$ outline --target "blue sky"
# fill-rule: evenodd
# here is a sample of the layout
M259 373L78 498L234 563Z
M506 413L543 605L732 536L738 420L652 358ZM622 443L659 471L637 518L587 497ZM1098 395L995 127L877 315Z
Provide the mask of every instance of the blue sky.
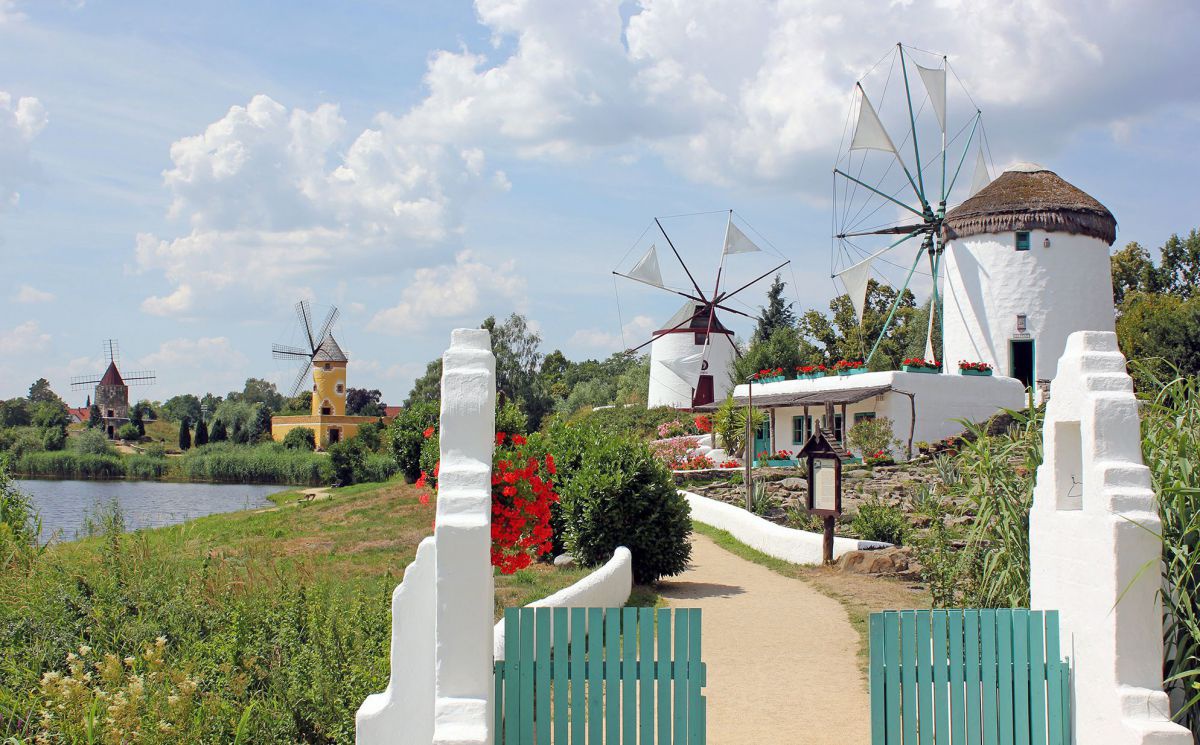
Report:
M0 398L20 394L40 375L66 395L70 376L99 370L101 340L120 338L124 368L154 368L160 379L148 396L235 389L248 376L291 381L268 348L296 334L291 305L301 297L343 310L336 334L351 356L350 384L378 388L398 404L427 361L442 352L452 328L520 309L541 329L546 351L561 347L570 357L606 356L623 345L611 274L654 216L730 209L794 263L786 275L799 307L825 307L831 295L829 178L855 80L897 41L945 53L984 112L993 168L1024 160L1041 162L1106 203L1120 223L1117 247L1132 239L1151 246L1199 224L1200 84L1191 50L1200 8L1192 1L1160 2L812 2L483 0L471 2L212 2L193 4L104 0L0 0ZM625 285L618 296L625 342L637 341L674 310L673 300ZM687 259L710 277L724 218L708 216L672 222ZM729 270L746 278L771 261L762 255ZM742 295L750 307L763 301L760 286Z

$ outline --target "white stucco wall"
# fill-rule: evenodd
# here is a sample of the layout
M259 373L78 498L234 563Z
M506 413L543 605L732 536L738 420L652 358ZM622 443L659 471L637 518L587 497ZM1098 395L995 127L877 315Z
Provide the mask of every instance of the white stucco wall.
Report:
M821 564L823 560L823 534L815 533L787 528L762 518L736 506L689 492L681 490L691 506L691 516L693 520L728 532L743 543L770 556L796 564ZM891 544L840 537L834 537L834 559L850 551L882 548Z
M897 390L915 394L916 422L913 440L930 442L960 433L965 427L957 420L984 421L1001 409L1019 409L1026 405L1024 389L1016 379L1001 376L981 377L889 371L843 376L829 376L813 380L790 380L753 386L754 395L809 392L889 385ZM847 407L847 419L852 427L855 413L870 412L891 419L896 438L906 445L912 416L909 398L893 390ZM792 417L804 415L803 407L781 407L773 411L772 431L773 449L799 450L792 436ZM824 406L809 406L809 413L816 422L824 416ZM735 394L740 397L748 394L749 386L744 384L736 387ZM835 406L835 414L840 412L840 406ZM903 447L895 454L903 455Z
M648 392L648 407L667 406L678 408L691 408L693 384L681 378L663 364L661 360L674 360L704 351L704 345L696 345L694 332L661 334L650 344L650 380ZM730 388L729 371L735 352L730 341L721 334L714 333L706 354L708 368L702 373L713 375L715 400L719 401L725 398Z
M1070 333L1082 330L1113 331L1115 321L1108 245L1104 241L1083 235L1035 230L1031 231L1031 248L1027 251L1015 250L1015 233L975 235L946 244L942 290L944 301L943 344L946 369L956 374L959 360L988 362L1001 374L1011 375L1009 341L1017 337L1034 339L1035 379L1051 380ZM1017 314L1026 314L1028 338L1017 336ZM1048 237L1051 245L1043 246Z
M612 558L604 565L577 582L543 599L530 603L527 607L570 608L583 607L600 607L604 608L623 607L629 598L633 587L631 551L623 546L616 549ZM504 624L502 620L494 625L494 655L496 660L505 660L505 641Z
M1031 607L1060 610L1062 650L1072 661L1075 742L1112 745L1191 744L1191 736L1184 728L1169 722L1169 702L1162 688L1162 616L1156 593L1161 584L1160 545L1155 535L1161 528L1148 469L1143 465L1137 402L1114 333L1080 331L1070 336L1052 384L1043 433L1044 459L1037 472L1030 519Z

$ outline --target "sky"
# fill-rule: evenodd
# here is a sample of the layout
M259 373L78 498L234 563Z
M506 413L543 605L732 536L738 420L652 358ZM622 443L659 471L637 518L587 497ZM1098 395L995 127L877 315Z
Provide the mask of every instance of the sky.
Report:
M1200 75L1195 74L1194 39L1200 8L1194 0L955 0L895 2L675 0L483 0L319 2L222 0L188 4L133 0L0 0L0 398L22 395L43 376L75 406L90 392L70 390L70 377L103 371L102 341L119 339L122 369L153 369L158 381L138 394L161 400L182 392L223 394L253 375L289 385L296 371L271 357L270 344L299 341L294 303L309 298L319 318L334 304L342 313L333 333L350 357L349 385L381 389L385 402L400 403L427 363L445 351L451 329L520 311L542 335L544 352L560 349L571 358L603 357L641 342L678 307L671 295L612 278L613 269L628 270L651 241L666 248L650 228L655 216L690 215L662 221L701 285L713 282L728 214L765 252L729 260L726 281L748 280L789 259L783 275L798 309L823 308L840 288L830 279L831 180L859 78L871 97L886 95L877 63L903 44L945 55L962 86L950 86L950 119L960 124L982 109L991 175L1018 161L1040 162L1105 203L1120 223L1116 248L1135 240L1149 247L1200 225ZM738 295L747 313L764 302L765 281ZM661 254L670 282L687 282L667 252ZM747 335L751 322L732 316L726 323Z

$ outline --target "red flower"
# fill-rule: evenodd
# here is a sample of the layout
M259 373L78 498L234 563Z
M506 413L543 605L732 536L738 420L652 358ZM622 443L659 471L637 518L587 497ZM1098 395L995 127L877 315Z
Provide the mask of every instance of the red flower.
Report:
M526 444L526 438L519 434L514 434L511 439L514 445L518 446L522 446Z
M501 432L497 432L496 435L496 445L503 445L507 433Z
M430 502L430 494L427 492L420 493L418 498L420 503L424 506L428 506Z
M516 496L517 492L516 488L512 486L507 486L502 489L502 495L508 497L512 497Z
M418 488L424 488L427 483L428 476L426 472L422 471L419 478L416 481L414 485Z
M554 459L552 455L547 454L545 462L546 462L546 467L550 474L554 475L557 473Z
M434 429L431 425L423 431L423 435L425 439L429 439L434 433Z

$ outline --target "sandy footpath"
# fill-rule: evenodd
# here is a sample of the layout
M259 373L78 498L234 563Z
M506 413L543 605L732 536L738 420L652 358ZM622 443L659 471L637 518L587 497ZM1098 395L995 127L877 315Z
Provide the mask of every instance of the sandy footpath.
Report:
M857 657L858 637L840 603L823 595L803 581L787 578L721 549L710 539L694 532L691 569L661 584L660 593L672 607L698 607L703 609L703 654L708 667L707 703L708 711L708 742L718 745L830 744L847 745L869 742L869 704L864 676L860 673Z

